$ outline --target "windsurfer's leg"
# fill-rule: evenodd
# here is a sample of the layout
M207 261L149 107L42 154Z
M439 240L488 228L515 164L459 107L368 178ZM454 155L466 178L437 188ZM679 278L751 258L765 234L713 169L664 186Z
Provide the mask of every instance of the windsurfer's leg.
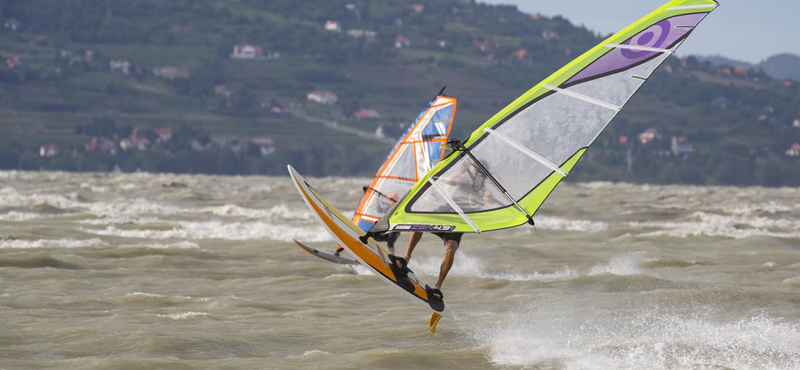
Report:
M411 236L410 237L408 246L404 256L404 258L407 262L410 261L411 256L414 249L418 243L422 236L422 232L412 232Z
M343 247L339 246L335 252L334 255L338 257L339 257L341 253L344 249Z
M436 289L441 289L442 284L452 266L454 262L454 257L456 252L459 247L459 242L455 240L447 240L445 244L446 254L442 263L438 279L434 287Z
M400 233L398 232L393 232L395 233L391 233L387 239L387 246L391 254L395 254L395 244L398 239L399 239Z

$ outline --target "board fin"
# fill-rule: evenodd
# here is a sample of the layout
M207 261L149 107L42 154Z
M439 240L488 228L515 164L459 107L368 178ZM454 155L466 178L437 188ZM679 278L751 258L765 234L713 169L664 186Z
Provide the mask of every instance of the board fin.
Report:
M429 330L432 334L436 334L436 330L438 323L442 317L443 316L434 311L431 316L429 322Z

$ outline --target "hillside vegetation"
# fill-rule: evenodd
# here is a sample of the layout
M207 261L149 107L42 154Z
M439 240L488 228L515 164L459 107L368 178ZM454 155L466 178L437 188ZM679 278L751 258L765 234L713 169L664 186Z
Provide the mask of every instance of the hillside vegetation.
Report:
M6 26L0 34L0 53L7 62L0 69L0 169L91 171L159 171L197 173L285 175L285 164L292 163L303 175L372 176L396 138L443 85L448 95L460 99L452 137L462 138L543 78L599 42L601 37L560 17L551 18L522 13L512 6L494 6L458 0L413 1L257 0L134 0L114 2L94 0L10 0L0 3L0 15ZM800 186L800 157L787 155L792 144L800 142L800 128L792 125L800 116L800 84L774 79L757 70L714 66L692 58L682 60L672 56L598 139L569 179L667 183ZM261 46L261 55L254 59L232 59L235 45ZM330 91L339 97L335 105L324 105L305 99L311 91ZM380 117L356 119L352 115L362 109L376 110ZM639 135L652 127L658 131L651 142L639 142ZM341 31L325 30L327 21L337 21ZM135 148L120 146L125 139L141 145ZM696 32L714 32L702 24Z

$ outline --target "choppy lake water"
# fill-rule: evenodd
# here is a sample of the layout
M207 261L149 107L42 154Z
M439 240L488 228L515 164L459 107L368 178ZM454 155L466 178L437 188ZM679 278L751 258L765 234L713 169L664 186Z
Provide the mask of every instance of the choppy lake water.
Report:
M335 245L313 218L288 178L157 175L0 172L0 369L64 368L73 369L167 368L172 369L426 369L800 369L800 189L652 186L600 183L562 184L535 217L537 226L466 236L443 290L459 321L441 321L436 336L427 331L428 312L397 295L364 269L335 265L310 256L292 243L293 237L330 251ZM368 179L361 178L307 179L341 210L353 210ZM425 236L409 266L429 282L435 279L444 250L438 237ZM408 237L403 236L398 244L401 252Z

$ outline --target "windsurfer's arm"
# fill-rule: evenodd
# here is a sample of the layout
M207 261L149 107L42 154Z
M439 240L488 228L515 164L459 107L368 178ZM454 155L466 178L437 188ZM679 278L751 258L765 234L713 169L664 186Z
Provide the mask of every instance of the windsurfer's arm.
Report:
M456 180L459 176L467 171L468 171L469 167L465 162L458 170L443 179L446 184L451 185L455 185L457 184L457 180Z

